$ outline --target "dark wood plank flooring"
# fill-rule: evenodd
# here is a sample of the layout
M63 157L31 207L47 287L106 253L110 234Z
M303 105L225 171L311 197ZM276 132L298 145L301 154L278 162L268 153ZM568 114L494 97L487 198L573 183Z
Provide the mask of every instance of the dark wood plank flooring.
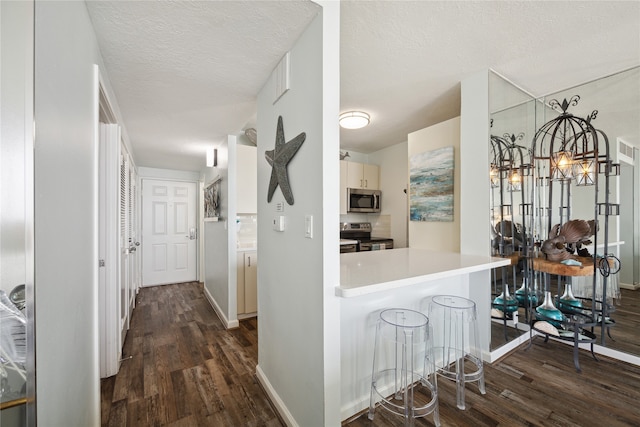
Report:
M189 283L141 289L124 349L125 360L118 375L102 381L102 425L110 426L282 426L254 375L257 358L257 319L243 320L239 329L225 330L204 297L201 284ZM440 413L442 426L640 426L640 367L601 357L595 362L586 351L581 353L582 375L575 372L570 349L564 344L544 341L539 336L528 351L523 345L501 360L485 367L487 395L480 395L476 385L468 384L466 396L467 409L462 411L456 408L454 383L439 379ZM368 421L366 414L354 417L342 426L403 426L402 418L377 410L374 422ZM417 426L432 426L432 416L416 421Z
M485 366L486 395L480 395L476 384L466 384L466 408L463 412L456 407L455 382L438 378L440 418L442 426L566 426L581 427L640 426L640 367L601 357L596 361L586 352L581 353L582 374L576 373L571 355L571 349L564 344L550 341L546 343L541 337L536 337L530 350L522 346L501 360ZM373 421L369 421L365 413L342 425L352 427L403 426L402 418L378 409ZM434 426L432 414L415 421L417 426Z
M621 289L621 298L615 302L615 311L610 315L616 322L615 326L611 328L610 332L612 339L606 336L606 345L611 348L627 353L640 356L640 290Z
M123 350L124 358L118 375L101 380L102 412L102 426L278 426L282 425L255 377L255 367L257 363L257 322L255 318L241 321L238 329L226 330L203 295L202 283L191 283L141 288Z

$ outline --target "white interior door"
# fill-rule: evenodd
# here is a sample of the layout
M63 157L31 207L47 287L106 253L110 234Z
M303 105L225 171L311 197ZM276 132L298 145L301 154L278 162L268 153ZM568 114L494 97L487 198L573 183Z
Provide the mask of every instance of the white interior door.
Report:
M142 183L143 196L142 201L143 211L142 234L143 286L195 281L197 279L196 268L197 263L196 192L197 186L195 182L185 182L144 179Z
M140 284L140 275L139 266L140 252L138 249L140 244L139 239L138 205L137 182L137 175L135 169L129 164L128 177L128 194L127 217L129 250L128 257L128 298L127 305L128 309L127 318L127 330L130 323L133 310L135 306L135 297Z
M120 127L116 124L108 124L100 123L99 146L99 256L99 308L100 330L100 376L104 378L114 375L118 372L122 349L123 331L121 325L120 308L119 233L119 198L121 181L120 170Z
M123 345L126 334L129 324L129 310L130 282L131 278L130 271L130 254L131 248L130 225L130 174L129 172L130 166L128 157L124 150L121 155L120 170L120 237L119 241L120 259L120 280L119 305L121 337L121 345Z

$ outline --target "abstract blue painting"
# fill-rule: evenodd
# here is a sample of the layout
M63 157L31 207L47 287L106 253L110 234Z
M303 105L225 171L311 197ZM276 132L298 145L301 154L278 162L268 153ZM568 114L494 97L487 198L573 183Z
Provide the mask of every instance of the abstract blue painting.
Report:
M449 222L454 221L454 147L451 146L412 155L409 162L410 178L410 221L418 221Z

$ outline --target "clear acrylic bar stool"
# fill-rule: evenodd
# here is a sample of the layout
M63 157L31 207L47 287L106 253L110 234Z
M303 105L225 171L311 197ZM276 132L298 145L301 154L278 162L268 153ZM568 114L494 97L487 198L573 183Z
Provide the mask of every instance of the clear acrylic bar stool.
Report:
M379 399L379 407L404 417L404 426L414 426L415 419L433 413L435 426L440 426L435 366L424 362L433 360L430 341L429 320L424 314L413 310L397 308L382 310L377 324L375 337L370 404L368 418L373 421L377 402Z
M465 383L477 381L480 393L486 395L483 365L478 338L478 328L475 302L459 296L437 295L430 298L428 313L434 335L432 336L434 361L437 373L446 378L456 381L457 408L465 410Z

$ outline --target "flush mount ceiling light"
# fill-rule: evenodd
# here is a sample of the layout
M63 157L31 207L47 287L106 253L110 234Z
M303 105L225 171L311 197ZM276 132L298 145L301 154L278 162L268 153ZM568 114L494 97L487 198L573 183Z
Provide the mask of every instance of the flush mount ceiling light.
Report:
M359 111L348 111L340 114L339 119L340 126L346 129L358 129L367 126L370 122L370 117L367 113Z

